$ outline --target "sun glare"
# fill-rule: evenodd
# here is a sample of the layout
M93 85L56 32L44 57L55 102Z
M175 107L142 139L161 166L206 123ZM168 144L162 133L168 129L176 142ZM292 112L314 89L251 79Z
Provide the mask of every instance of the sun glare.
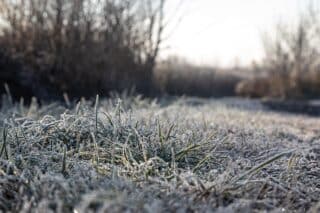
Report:
M261 45L261 38L263 33L267 31L272 32L273 27L279 22L292 22L298 18L298 14L305 10L311 4L317 4L317 1L305 0L226 0L222 1L218 0L184 0L181 7L182 13L182 21L174 31L167 41L168 49L162 53L164 58L170 55L178 55L184 57L193 62L203 64L217 64L223 66L233 65L236 62L244 65L249 64L254 60L259 61L263 55L263 48ZM167 8L174 8L181 0L171 0Z

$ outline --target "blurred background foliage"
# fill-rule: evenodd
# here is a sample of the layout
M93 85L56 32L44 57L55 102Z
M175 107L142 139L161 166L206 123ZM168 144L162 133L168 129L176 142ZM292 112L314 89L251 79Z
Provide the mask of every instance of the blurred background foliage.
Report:
M166 0L74 0L70 1L60 0L1 0L0 7L1 30L0 37L0 92L4 94L9 87L14 98L24 97L28 98L35 96L41 99L60 99L64 93L72 97L90 97L98 93L105 96L109 95L111 91L133 90L146 96L171 95L186 95L208 97L237 96L260 98L264 97L284 99L294 99L317 98L320 93L320 73L319 60L320 28L318 12L311 7L305 13L300 16L298 24L293 25L285 24L276 25L274 32L267 32L262 40L266 56L259 62L253 62L251 66L244 67L234 66L223 68L201 65L195 65L180 57L172 56L165 60L159 59L159 54L163 47L163 43L165 39L164 32L171 20L167 20L165 9Z
M112 90L122 90L135 87L137 91L146 94L152 94L152 75L161 44L164 25L164 17L163 10L165 0L136 0L74 0L70 1L60 0L1 0L0 15L5 24L0 40L1 54L1 83L7 82L12 89L17 88L17 93L21 93L18 86L28 86L31 93L42 98L46 96L58 95L65 92L72 96L90 96L97 93L106 94ZM30 82L23 83L28 77Z

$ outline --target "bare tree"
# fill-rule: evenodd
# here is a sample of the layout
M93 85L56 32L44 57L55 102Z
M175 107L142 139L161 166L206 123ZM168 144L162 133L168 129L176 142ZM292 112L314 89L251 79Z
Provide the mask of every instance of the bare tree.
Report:
M263 66L270 75L273 87L271 96L285 97L299 97L303 95L304 91L302 91L304 82L309 77L311 72L315 72L320 63L320 51L319 47L320 41L319 21L311 9L308 12L300 17L299 22L291 27L289 25L279 24L276 28L276 36L273 38L269 36L264 38L265 56Z

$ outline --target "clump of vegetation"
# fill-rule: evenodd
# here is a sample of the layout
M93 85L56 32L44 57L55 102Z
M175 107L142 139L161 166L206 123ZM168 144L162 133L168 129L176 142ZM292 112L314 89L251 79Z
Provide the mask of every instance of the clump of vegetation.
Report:
M152 1L148 0L137 1L133 0L108 0L104 1L84 0L65 1L61 0L2 0L0 4L0 21L2 25L0 35L0 66L1 70L0 77L1 88L5 81L18 90L19 96L24 91L18 87L25 84L19 82L27 76L30 80L28 84L38 84L37 88L30 91L36 96L39 89L46 89L48 96L56 95L60 96L65 92L72 96L91 96L98 92L105 95L112 90L120 91L135 87L137 91L146 94L152 93L152 79L153 71L163 38L162 34L165 26L164 13L165 0ZM12 64L16 64L16 74L12 74ZM38 96L45 98L43 94Z
M77 104L68 103L66 107L59 103L44 104L40 107L35 100L29 107L13 103L5 96L0 111L1 132L0 147L0 211L23 212L37 211L44 212L96 212L100 211L121 212L125 211L140 212L195 211L201 212L210 211L319 211L320 187L319 188L320 150L318 136L313 128L320 125L318 120L306 117L284 116L264 111L259 104L245 101L187 99L165 100L154 101L123 95L114 95L115 98L89 101L83 100Z

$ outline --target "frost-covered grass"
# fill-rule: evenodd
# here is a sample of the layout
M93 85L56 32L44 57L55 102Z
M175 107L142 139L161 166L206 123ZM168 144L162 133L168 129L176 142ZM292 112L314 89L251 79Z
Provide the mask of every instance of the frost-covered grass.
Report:
M12 104L5 97L0 112L1 137L0 144L0 211L25 212L193 212L239 212L258 211L291 212L320 212L320 120L315 118L273 113L266 110L257 102L232 99L218 100L208 100L185 98L176 99L144 100L138 97L124 97L121 102L118 98L112 99L85 101L66 107L62 104L54 103L39 107L34 102L29 108L19 104Z

